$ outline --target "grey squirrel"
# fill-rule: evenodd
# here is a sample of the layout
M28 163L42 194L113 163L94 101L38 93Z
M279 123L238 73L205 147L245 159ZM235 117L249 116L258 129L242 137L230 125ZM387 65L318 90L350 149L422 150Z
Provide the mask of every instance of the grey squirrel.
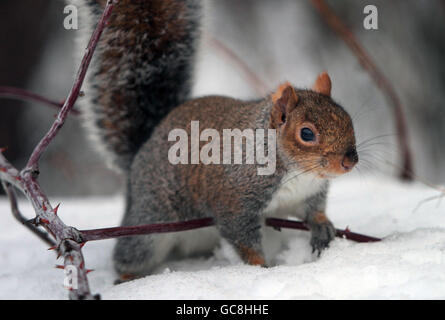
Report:
M328 246L335 235L335 229L325 214L329 179L350 171L358 161L353 125L349 114L331 99L331 80L326 73L320 74L311 90L296 89L289 83L282 84L275 92L258 101L245 101L219 96L190 99L192 75L199 36L201 5L199 0L120 0L115 8L97 48L84 90L87 98L83 108L85 121L94 139L94 146L103 151L114 166L119 168L128 177L125 214L122 223L127 226L154 223L190 220L209 216L215 219L218 233L232 245L244 262L253 265L266 265L261 240L261 221L266 215L297 216L305 220L311 230L311 247L319 252ZM190 134L191 121L199 121L201 129L212 128L220 132L226 128L276 130L276 171L269 175L257 175L257 164L227 164L221 165L189 164L173 164L168 161L168 153L172 143L168 138L172 129L181 128ZM114 266L122 281L149 274L173 253L184 255L209 252L218 238L204 238L196 230L180 233L119 238L114 249ZM104 7L106 0L77 0L81 7L80 16L89 17L93 28Z

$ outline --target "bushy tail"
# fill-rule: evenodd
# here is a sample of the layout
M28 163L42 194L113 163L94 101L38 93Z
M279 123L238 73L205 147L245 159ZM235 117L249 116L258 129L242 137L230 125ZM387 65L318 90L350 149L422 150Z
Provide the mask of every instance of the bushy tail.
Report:
M120 0L114 9L108 25L103 34L96 50L84 89L86 96L83 100L87 102L82 106L85 116L84 120L94 140L95 148L102 149L110 162L122 170L127 171L135 154L144 142L148 139L154 128L169 111L184 102L190 94L192 73L199 32L200 0ZM84 18L90 21L90 30L83 30L84 35L90 35L104 8L106 0L77 0L79 4L79 14L82 24L88 23Z

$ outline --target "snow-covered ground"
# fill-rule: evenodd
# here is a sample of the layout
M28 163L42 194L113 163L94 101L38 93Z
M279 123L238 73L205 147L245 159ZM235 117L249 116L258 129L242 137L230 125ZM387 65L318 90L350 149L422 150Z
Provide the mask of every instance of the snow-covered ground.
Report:
M372 177L352 178L344 177L335 182L329 196L328 213L337 228L349 227L352 231L385 238L382 243L360 244L337 238L328 250L318 258L311 254L308 232L290 230L285 232L290 236L287 248L282 249L274 258L276 265L266 269L244 265L237 258L230 247L223 243L211 257L172 262L162 267L156 275L115 286L111 255L114 239L89 243L83 248L88 268L96 269L89 277L92 291L101 294L104 299L370 299L378 298L389 299L445 298L445 217L444 206L436 200L426 203L416 210L419 203L426 198L437 195L437 191L419 184L407 185L383 178ZM57 263L53 252L15 221L10 213L6 199L2 198L0 204L0 299L66 299L67 293L63 286L64 272L52 267ZM65 222L81 229L118 225L123 207L123 199L117 196L110 198L71 199L51 199L53 203L62 202L59 212ZM32 218L32 210L26 202L21 202L21 209Z

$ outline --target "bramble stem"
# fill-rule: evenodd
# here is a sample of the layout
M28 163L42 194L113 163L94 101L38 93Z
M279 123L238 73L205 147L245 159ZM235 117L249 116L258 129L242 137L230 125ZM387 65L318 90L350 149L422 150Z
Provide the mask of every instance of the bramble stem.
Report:
M278 230L282 228L288 228L293 229L304 230L308 231L309 229L303 222L287 220L275 218L267 218L265 224ZM343 238L357 242L376 242L381 241L381 239L373 237L352 232L347 229L345 230L336 229L336 237Z
M12 211L20 221L23 217L19 213L15 195L10 187L13 186L25 194L36 212L36 216L33 220L35 226L42 226L55 240L59 255L63 256L65 268L70 265L77 267L77 288L72 288L69 295L70 299L94 299L99 297L91 295L87 277L87 271L81 249L83 241L81 233L75 228L65 225L57 215L57 208L53 209L46 195L41 188L37 180L39 173L38 165L40 158L62 127L68 115L72 111L79 94L95 49L109 17L117 0L108 0L106 6L87 47L79 69L72 87L63 105L50 129L37 145L31 155L25 168L20 172L9 163L3 155L3 150L0 149L0 180L10 198ZM46 241L40 231L27 225L33 232ZM29 98L45 102L39 97L26 95Z
M413 159L408 136L407 124L403 109L403 106L394 88L388 78L384 75L358 41L354 35L334 12L324 0L311 0L311 2L318 11L325 21L344 41L355 55L362 66L370 75L377 85L386 95L393 107L394 113L394 119L397 132L397 136L402 160L402 169L399 177L403 180L412 181L414 177Z

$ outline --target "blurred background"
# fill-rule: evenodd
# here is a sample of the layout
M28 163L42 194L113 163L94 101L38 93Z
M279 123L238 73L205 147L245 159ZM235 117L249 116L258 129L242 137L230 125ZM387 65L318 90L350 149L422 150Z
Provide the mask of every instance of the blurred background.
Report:
M197 65L194 95L221 94L247 99L259 97L261 94L227 50L239 58L265 83L266 91L273 91L282 81L289 81L298 87L310 88L318 73L327 70L333 83L332 95L353 117L359 143L378 136L361 156L359 172L366 180L366 175L388 175L398 178L400 159L392 105L341 38L329 27L309 0L204 0L203 36ZM445 152L442 142L445 136L445 4L443 0L338 0L326 1L357 38L379 68L390 81L402 103L408 124L409 141L412 147L415 172L419 176L433 183L441 184L445 183ZM14 86L27 89L52 99L63 100L70 88L77 66L75 41L78 35L76 30L66 30L63 26L65 2L60 0L1 0L0 5L0 86ZM40 182L49 195L78 196L113 194L123 189L123 179L118 173L108 170L87 139L78 117L71 116L42 159ZM2 98L0 102L0 146L9 146L5 156L16 166L22 167L35 145L51 125L56 111L45 106ZM374 4L378 10L378 30L366 30L363 26L364 6ZM214 44L214 38L225 48ZM82 28L81 16L78 26Z

